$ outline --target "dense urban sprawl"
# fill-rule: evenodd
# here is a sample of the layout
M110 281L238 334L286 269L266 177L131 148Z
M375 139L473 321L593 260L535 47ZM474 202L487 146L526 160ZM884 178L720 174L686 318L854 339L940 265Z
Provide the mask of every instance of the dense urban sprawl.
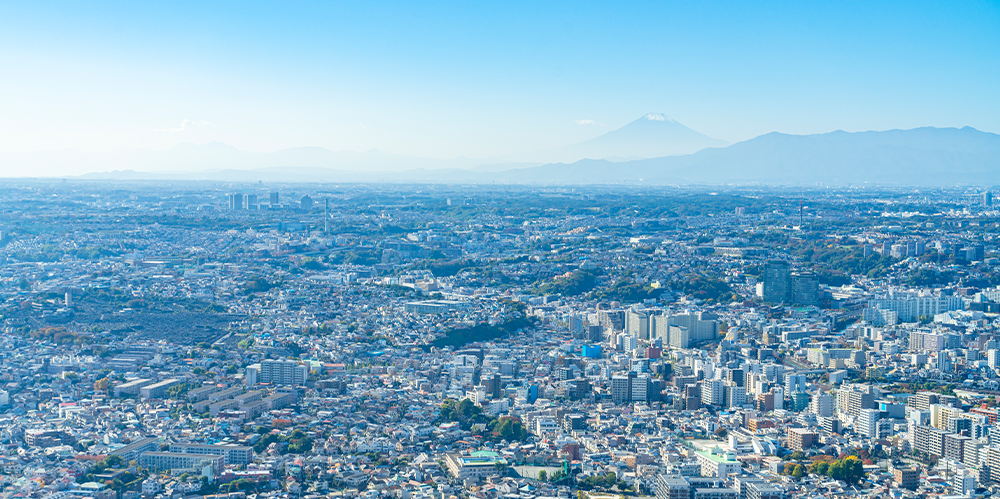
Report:
M963 190L590 187L287 185L76 181L13 181L0 188L0 467L3 498L106 499L229 497L503 498L656 496L661 499L803 499L845 497L979 497L1000 491L1000 446L996 402L1000 387L1000 267L997 256L1000 219L989 191Z

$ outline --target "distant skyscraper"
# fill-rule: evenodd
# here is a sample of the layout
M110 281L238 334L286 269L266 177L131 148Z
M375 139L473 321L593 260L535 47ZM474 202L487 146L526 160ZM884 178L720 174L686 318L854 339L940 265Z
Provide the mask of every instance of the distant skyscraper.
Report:
M313 200L310 196L306 195L301 198L300 204L300 208L303 210L308 211L312 209L314 204Z
M257 194L249 194L245 196L244 203L244 209L249 210L257 210Z
M790 268L788 262L779 260L772 260L765 265L763 280L763 290L762 297L765 302L778 303L786 301L789 297L790 293Z
M232 210L240 210L244 208L244 204L243 195L240 193L234 193L228 195L229 209Z
M972 258L969 260L974 261L982 261L985 257L985 248L982 244L978 244L970 247Z
M279 193L277 192L271 192L269 196L269 204L273 206L278 205L279 203Z
M791 275L791 288L789 297L791 302L800 305L815 306L819 304L819 285L818 280L815 274L811 272L799 272Z
M987 209L992 207L992 191L987 191L981 194L981 201L982 207Z

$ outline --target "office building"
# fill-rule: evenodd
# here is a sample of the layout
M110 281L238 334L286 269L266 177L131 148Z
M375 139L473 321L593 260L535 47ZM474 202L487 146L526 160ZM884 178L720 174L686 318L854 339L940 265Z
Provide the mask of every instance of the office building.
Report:
M240 210L244 209L244 199L242 193L233 193L228 195L228 206L229 210Z
M763 290L762 297L765 302L776 303L781 303L787 301L790 295L791 281L790 267L788 262L779 260L772 260L767 263L764 269L763 282Z
M789 296L790 302L797 305L812 306L819 306L819 282L815 273L809 272L797 272L791 274L790 281L790 292Z
M314 205L314 200L310 196L306 195L301 198L300 203L300 209L304 211L309 211L313 209Z

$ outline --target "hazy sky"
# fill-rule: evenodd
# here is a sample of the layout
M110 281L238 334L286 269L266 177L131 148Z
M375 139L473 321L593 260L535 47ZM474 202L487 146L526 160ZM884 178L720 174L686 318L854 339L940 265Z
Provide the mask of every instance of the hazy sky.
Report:
M772 131L795 133L964 125L1000 133L1000 1L925 2L910 0L901 2L540 2L269 2L0 2L0 152L71 148L96 151L147 147L160 150L183 142L222 141L242 149L262 152L309 144L337 150L378 150L433 157L488 157L556 147L591 138L650 112L661 112L707 135L734 142Z

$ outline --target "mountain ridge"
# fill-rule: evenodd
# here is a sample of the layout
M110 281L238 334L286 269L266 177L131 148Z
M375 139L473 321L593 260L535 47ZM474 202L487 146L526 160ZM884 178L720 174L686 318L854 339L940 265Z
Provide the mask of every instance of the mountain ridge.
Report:
M322 166L281 166L279 160L296 156L288 153L268 157L269 166L257 168L217 168L187 171L130 172L122 168L81 176L93 179L185 179L223 181L336 182L535 183L562 184L810 184L818 182L843 185L871 183L903 185L938 185L1000 183L1000 135L967 127L925 127L879 131L850 132L839 130L820 134L798 135L772 132L725 147L703 149L693 154L641 159L619 162L603 159L585 159L572 162L499 164L484 162L459 169L441 161L427 160L431 167L412 162L397 170L347 170ZM369 151L355 154L384 158L383 153ZM219 142L208 148L232 147Z
M790 183L831 182L836 183L919 183L1000 181L1000 135L980 131L971 127L955 128L922 127L917 129L855 132L835 131L822 134L795 135L772 132L723 148L706 149L690 155L639 160L614 164L614 170L649 181L679 181L704 183L751 182Z

